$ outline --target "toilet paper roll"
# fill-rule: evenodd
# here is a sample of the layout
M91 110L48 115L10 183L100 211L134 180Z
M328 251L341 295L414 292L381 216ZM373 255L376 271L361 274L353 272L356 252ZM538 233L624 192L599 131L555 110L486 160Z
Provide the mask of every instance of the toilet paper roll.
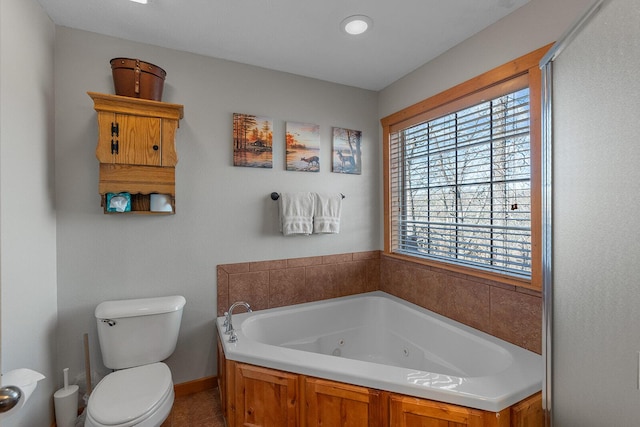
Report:
M74 427L77 416L78 406L78 392L79 388L78 385L71 385L66 388L59 389L54 394L54 402L56 422L56 427Z
M9 417L22 408L25 404L37 386L37 382L45 378L44 374L25 368L20 368L7 372L0 377L0 385L5 386L12 385L19 388L22 394L18 403L18 404L8 411L0 414L0 419Z
M156 194L154 193L150 195L150 211L155 212L172 212L173 209L171 203L171 199L170 195L164 194Z

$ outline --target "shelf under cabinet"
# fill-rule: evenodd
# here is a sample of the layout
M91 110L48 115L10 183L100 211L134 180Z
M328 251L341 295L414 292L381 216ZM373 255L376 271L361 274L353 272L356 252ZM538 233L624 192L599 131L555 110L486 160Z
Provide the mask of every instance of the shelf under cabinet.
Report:
M101 194L101 205L103 208L105 214L126 215L171 215L175 214L175 198L173 195L169 195L171 199L171 211L150 211L150 198L151 194L142 194L138 193L136 194L130 194L131 198L131 211L121 212L113 212L107 210L106 194Z

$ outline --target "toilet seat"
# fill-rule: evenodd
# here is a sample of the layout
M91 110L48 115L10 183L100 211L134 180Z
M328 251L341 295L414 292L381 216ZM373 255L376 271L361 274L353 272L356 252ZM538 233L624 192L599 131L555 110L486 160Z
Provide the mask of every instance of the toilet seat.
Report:
M86 426L105 427L124 427L148 425L160 425L168 415L173 404L174 396L171 372L166 364L160 362L116 371L103 378L93 391L88 402Z

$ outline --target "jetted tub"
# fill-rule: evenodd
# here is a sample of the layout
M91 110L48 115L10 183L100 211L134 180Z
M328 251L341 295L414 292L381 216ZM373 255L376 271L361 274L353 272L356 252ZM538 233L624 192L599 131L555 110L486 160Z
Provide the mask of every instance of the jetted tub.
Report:
M217 328L222 339L225 357L231 360L383 390L494 412L500 411L541 390L543 374L543 360L539 355L385 293L378 291L358 295L233 315L233 322L238 338L237 342L230 343L223 327L224 317L217 318Z

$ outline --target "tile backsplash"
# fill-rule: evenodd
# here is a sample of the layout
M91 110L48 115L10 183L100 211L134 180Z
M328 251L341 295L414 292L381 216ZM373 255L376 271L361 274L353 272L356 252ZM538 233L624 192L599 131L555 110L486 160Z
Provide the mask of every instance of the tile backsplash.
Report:
M370 251L335 255L221 265L217 266L217 279L218 315L222 315L234 301L246 300L254 309L264 309L320 300L372 291L380 289L380 251Z
M312 257L218 265L217 270L218 316L222 315L232 302L243 300L251 304L254 310L264 309L320 300L378 290L386 292L535 352L541 353L542 315L542 300L540 292L533 291L396 259L386 256L379 251L370 251Z
M432 267L396 259L381 255L381 269L380 290L396 296L430 310L540 354L542 350L542 298L540 292L530 290Z

